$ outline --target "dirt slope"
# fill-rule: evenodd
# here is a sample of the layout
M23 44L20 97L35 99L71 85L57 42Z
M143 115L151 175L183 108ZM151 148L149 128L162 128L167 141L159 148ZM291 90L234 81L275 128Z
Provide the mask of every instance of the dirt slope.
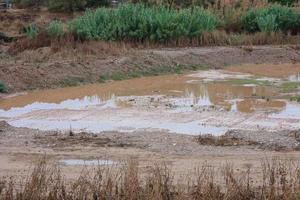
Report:
M300 61L300 51L298 47L284 46L257 46L255 47L213 47L191 48L162 49L140 50L132 50L121 53L113 54L100 50L93 53L84 53L84 48L80 54L73 49L69 49L53 53L50 48L43 48L33 51L26 51L14 57L6 55L4 48L0 49L0 56L2 55L0 62L0 80L4 81L9 87L12 92L41 88L52 88L76 84L98 82L100 76L117 72L126 72L149 68L180 65L189 66L204 66L212 68L220 68L231 65L258 63L292 63ZM98 48L101 49L100 43Z

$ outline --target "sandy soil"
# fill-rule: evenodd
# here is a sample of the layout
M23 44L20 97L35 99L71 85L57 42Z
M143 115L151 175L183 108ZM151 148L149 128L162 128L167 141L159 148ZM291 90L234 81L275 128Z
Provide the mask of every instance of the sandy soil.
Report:
M134 158L140 161L141 171L146 172L149 166L153 166L154 163L165 163L170 166L176 174L177 178L192 171L195 167L206 162L219 167L227 162L232 162L237 170L244 170L248 165L252 166L253 172L259 172L261 160L277 156L296 161L300 161L299 152L291 151L285 152L281 152L260 148L259 145L244 145L234 144L227 146L216 146L200 145L195 137L191 136L172 134L162 132L144 133L122 133L110 132L97 135L83 133L72 135L68 133L63 134L54 131L46 132L23 128L14 128L1 121L0 148L0 176L22 175L26 175L29 169L38 159L47 154L49 159L53 162L57 162L62 159L78 159L91 160L96 159L103 160L112 160L116 162L121 162L127 159ZM83 166L72 166L62 165L63 172L70 178L78 177Z

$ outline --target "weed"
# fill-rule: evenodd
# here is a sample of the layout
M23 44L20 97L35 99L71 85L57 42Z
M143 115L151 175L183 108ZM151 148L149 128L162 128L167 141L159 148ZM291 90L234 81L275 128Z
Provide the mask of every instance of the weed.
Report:
M27 37L31 39L36 37L38 35L39 29L35 24L31 24L29 25L24 28L24 31Z
M63 36L64 34L63 26L62 22L56 20L51 22L50 23L46 29L47 34L51 37L54 38L58 38Z

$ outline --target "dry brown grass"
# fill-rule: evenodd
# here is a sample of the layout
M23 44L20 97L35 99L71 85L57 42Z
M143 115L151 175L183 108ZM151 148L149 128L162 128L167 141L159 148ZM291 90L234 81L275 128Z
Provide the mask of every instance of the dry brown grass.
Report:
M81 56L101 56L105 57L109 55L116 56L124 54L136 49L162 48L169 47L189 47L212 46L225 46L254 45L270 45L293 44L300 44L300 35L286 35L282 33L274 33L236 34L228 33L225 31L218 30L218 31L204 33L198 38L191 39L183 38L176 40L167 42L162 44L144 41L144 43L127 41L120 42L98 41L78 41L71 35L67 35L61 39L51 40L43 34L38 35L35 39L24 38L11 45L7 51L12 55L16 55L25 51L28 50L34 51L42 47L50 47L52 54L59 52L61 57L68 57L72 56L77 59Z
M11 200L15 199L20 200L26 199L35 200L56 200L65 199L69 200L78 199L113 199L136 200L140 199L157 200L189 199L212 200L228 200L232 199L247 200L254 199L287 200L300 199L300 172L297 166L291 161L275 158L262 161L261 171L258 175L253 173L250 165L245 166L244 171L236 171L233 165L228 163L219 167L214 167L206 163L196 169L189 177L185 183L182 179L175 181L174 175L170 169L164 165L154 165L145 173L141 173L139 169L139 163L135 160L130 160L122 164L113 166L97 166L92 169L85 167L79 177L73 181L66 180L62 174L59 167L55 165L49 165L44 158L39 162L25 181L18 184L18 177L14 177L0 181L0 199Z

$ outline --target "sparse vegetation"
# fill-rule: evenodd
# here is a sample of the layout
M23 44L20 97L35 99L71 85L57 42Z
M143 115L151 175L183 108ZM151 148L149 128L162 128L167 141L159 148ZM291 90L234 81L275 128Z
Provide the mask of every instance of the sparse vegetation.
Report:
M58 38L63 36L64 34L63 26L62 22L55 20L50 23L46 29L47 34L51 37L54 38Z
M129 72L117 72L110 74L102 75L100 76L98 81L101 83L111 79L116 81L145 76L154 76L166 74L175 73L179 74L185 72L183 71L198 70L202 70L209 69L205 66L198 65L200 66L188 65L185 66L181 65L176 65L174 66L161 66L148 68L140 69L133 70Z
M300 82L286 82L282 84L281 84L280 88L282 92L290 92L294 90L295 90L300 87Z
M31 24L29 25L24 28L24 31L27 37L31 39L35 38L38 34L39 33L39 29L35 24Z
M130 160L122 164L110 166L99 166L92 169L84 169L76 181L66 180L61 171L59 166L54 166L47 164L46 160L42 159L32 171L31 175L23 182L17 182L18 177L13 177L9 179L4 179L0 181L0 199L10 200L25 199L53 200L70 199L118 199L122 200L137 199L135 200L144 199L155 200L160 199L164 200L183 199L211 199L215 200L236 199L254 199L258 200L273 199L293 200L299 198L300 193L299 188L300 179L299 170L296 164L289 160L275 158L262 161L259 176L253 173L251 164L245 166L242 170L236 171L233 165L229 163L215 167L208 163L198 166L194 172L185 173L187 182L181 181L177 183L170 168L162 164L149 167L145 174L140 170L137 160Z

